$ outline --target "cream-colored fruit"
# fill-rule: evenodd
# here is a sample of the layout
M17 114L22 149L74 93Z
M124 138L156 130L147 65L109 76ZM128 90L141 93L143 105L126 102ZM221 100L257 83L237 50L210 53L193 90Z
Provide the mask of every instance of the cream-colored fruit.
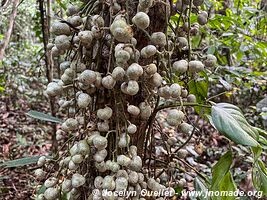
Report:
M191 103L196 103L197 101L196 96L193 94L189 94L187 97L187 101Z
M118 15L114 20L110 27L110 30L115 39L120 42L126 42L130 41L133 36L133 32L132 28L128 25L125 19L120 15Z
M71 4L69 6L68 4L67 11L66 12L67 16L71 16L79 12L79 7Z
M51 31L51 32L55 34L56 35L70 35L71 33L70 27L65 23L59 22L55 22L52 24Z
M107 146L108 141L107 141L106 137L105 137L98 135L93 138L93 143L95 147L99 150L105 149Z
M96 81L97 75L94 71L90 70L86 70L82 72L78 77L78 81L79 81L84 84L87 85L93 84Z
M99 122L97 123L97 127L98 131L103 132L108 132L109 130L109 125L108 121L103 121L105 122Z
M117 158L117 163L122 166L126 167L131 163L131 159L128 157L124 155L119 155Z
M151 35L151 40L152 44L162 47L163 47L165 46L167 42L166 39L166 35L162 32L156 32Z
M127 190L128 184L128 180L124 177L117 177L115 181L116 186L115 189L117 191L123 191Z
M63 50L68 50L71 46L70 40L68 36L64 35L58 35L60 36L56 36L55 40L55 44L58 49Z
M37 179L41 180L45 178L46 174L46 173L43 169L39 168L40 169L36 169L34 173L34 175L35 175Z
M176 126L180 125L185 116L183 112L179 110L175 109L172 109L168 111L168 114L166 120L168 124L172 126Z
M146 74L150 76L156 73L157 71L157 66L154 64L152 63L150 64L146 66L145 65L145 70Z
M150 105L149 104L145 102L142 102L139 104L139 108L141 112L140 113L141 119L146 120L150 117L152 113L152 109Z
M52 188L47 188L44 193L44 196L46 200L56 200L58 198L59 194L59 190L56 188L54 188L50 187Z
M138 65L140 64L134 63L132 64L128 67L128 68L126 72L126 75L130 78L128 79L134 80L138 80L140 76L144 75L143 74L143 70L142 66Z
M181 86L179 84L175 83L173 84L169 87L169 92L172 98L176 98L180 97L181 93Z
M140 109L136 106L132 105L128 105L127 107L127 111L132 115L134 116L138 116L140 113Z
M121 67L115 67L113 70L112 75L111 76L117 81L123 80L125 76L125 70Z
M83 22L81 17L77 15L75 16L70 17L67 21L74 27L76 27L80 26Z
M184 122L180 125L180 129L182 133L189 134L193 131L194 127L192 125L185 122Z
M173 63L173 68L175 72L181 73L185 73L188 69L188 62L185 60L180 60Z
M107 154L108 154L106 149L102 149L104 150L97 151L93 157L95 161L100 163L104 161L107 156Z
M67 179L64 179L63 183L62 181L62 191L65 192L70 192L72 188L71 180Z
M100 189L102 189L103 181L104 180L103 177L99 176L97 176L94 181L94 184L95 188Z
M136 125L132 124L130 124L127 128L127 130L129 134L133 134L137 132L137 128Z
M145 29L149 26L150 22L150 18L149 17L146 13L142 12L138 12L132 19L132 21L137 27L141 29Z
M116 80L110 75L107 76L103 78L102 79L102 83L103 87L105 87L107 89L113 89L116 83Z
M126 91L127 93L128 94L132 96L137 94L139 91L139 85L137 81L131 80L130 80L127 85Z
M86 180L85 177L78 173L76 173L72 175L71 184L72 182L72 187L77 188L85 184Z
M97 112L97 117L102 120L107 120L111 118L113 113L112 109L110 107L106 106L106 107L102 109L98 109Z
M103 180L102 189L105 189L111 191L115 189L116 185L113 177L108 175L109 176L105 176Z
M79 108L85 108L92 103L92 98L90 97L91 96L85 93L81 93L80 95L79 93L77 100L77 104Z
M195 61L190 61L189 64L189 72L195 73L200 72L204 70L204 66L202 62L200 61L193 60Z
M130 143L130 136L128 134L124 133L123 132L120 136L119 142L118 143L118 147L123 148L127 147Z
M44 186L47 188L53 187L57 184L58 180L58 179L54 177L52 177L48 178L44 183Z

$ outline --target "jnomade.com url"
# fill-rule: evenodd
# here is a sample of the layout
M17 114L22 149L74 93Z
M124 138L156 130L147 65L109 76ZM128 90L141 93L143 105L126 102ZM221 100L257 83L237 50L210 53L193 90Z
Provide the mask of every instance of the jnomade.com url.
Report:
M185 197L205 197L203 198L212 197L246 197L244 196L251 197L262 198L263 194L263 192L261 191L251 191L245 192L240 190L232 191L196 191L189 191L183 190L182 192L182 196Z

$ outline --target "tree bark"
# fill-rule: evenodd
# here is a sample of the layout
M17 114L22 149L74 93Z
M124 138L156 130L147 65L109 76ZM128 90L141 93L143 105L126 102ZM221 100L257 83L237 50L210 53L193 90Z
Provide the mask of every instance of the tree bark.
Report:
M14 24L17 13L18 6L19 4L19 0L14 0L13 3L12 13L11 14L9 20L9 24L7 32L5 34L3 41L0 45L0 61L3 60L5 52L5 50L7 47L10 40Z
M49 10L45 10L44 4L44 0L39 0L39 8L40 12L42 29L43 41L45 58L46 70L46 75L48 82L52 82L53 78L53 68L51 62L49 51L47 50L47 46L49 39L50 31L49 33L50 27L50 16L47 15L50 15L50 1L48 0L47 9ZM53 124L52 143L52 152L56 154L57 150L56 130L56 124ZM56 116L55 99L53 98L49 98L50 108L52 116Z

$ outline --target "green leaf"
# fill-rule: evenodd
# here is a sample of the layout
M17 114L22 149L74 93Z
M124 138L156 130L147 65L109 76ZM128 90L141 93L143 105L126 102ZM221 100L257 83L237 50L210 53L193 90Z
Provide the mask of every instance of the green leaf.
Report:
M209 199L209 197L207 197L205 199L205 196L208 191L208 187L207 185L201 178L197 177L194 180L194 186L196 191L202 191L202 196L195 197L195 199L203 200L207 200L207 198Z
M254 128L255 127L250 126L244 117L239 108L231 104L225 103L219 103L212 107L211 111L211 115L212 123L217 130L231 140L238 144L246 145L255 147L259 145L259 144L255 139L259 138L258 137L257 133Z
M189 83L189 92L190 94L194 94L196 97L197 103L201 104L202 103L206 100L208 92L208 81L204 80L199 81L191 80ZM198 114L201 114L208 113L208 110L203 108L204 107L196 106L195 105L195 109ZM204 110L205 112L203 113L200 111Z
M19 167L32 164L37 163L38 159L42 156L31 156L33 157L28 157L12 160L6 161L0 164L0 167L8 168L13 167Z
M61 7L65 10L67 9L66 5L65 5L60 1L62 0L56 0L57 2L60 6Z
M25 114L33 118L38 119L44 121L59 123L63 123L64 122L60 119L52 116L51 115L36 111L32 110L27 113Z
M267 171L266 167L265 167L263 162L259 160L255 165L253 169L253 184L257 190L262 192L264 196L267 196Z
M212 170L212 180L211 189L213 190L218 188L220 183L224 177L228 172L232 163L232 153L231 151L227 151L229 152L225 153L213 167Z
M232 176L230 172L228 171L229 172L225 175L221 181L220 186L219 184L219 189L222 195L221 196L221 200L234 200L237 198L233 195L237 188ZM226 195L223 195L224 194Z

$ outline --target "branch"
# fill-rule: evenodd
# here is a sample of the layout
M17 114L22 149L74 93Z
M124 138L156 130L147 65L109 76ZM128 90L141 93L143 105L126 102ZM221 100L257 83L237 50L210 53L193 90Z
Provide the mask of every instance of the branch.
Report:
M7 32L5 34L3 41L0 45L0 61L3 60L5 52L5 50L7 47L10 40L14 24L17 13L18 6L19 4L19 0L14 0L12 10L12 12L9 19L9 24Z

